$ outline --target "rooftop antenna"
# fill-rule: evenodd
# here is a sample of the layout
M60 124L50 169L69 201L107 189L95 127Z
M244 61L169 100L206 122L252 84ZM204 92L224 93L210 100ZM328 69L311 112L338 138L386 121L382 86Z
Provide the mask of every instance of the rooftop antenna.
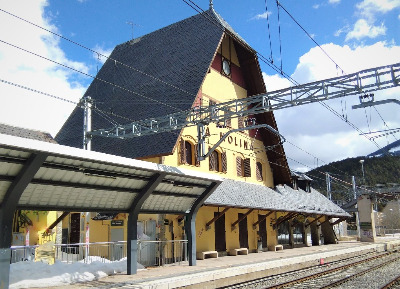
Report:
M213 0L210 0L209 3L209 7L212 11L213 9Z
M134 26L136 26L140 27L142 25L135 24L135 23L131 21L127 21L126 24L131 25L132 29L131 40L135 39L134 38Z

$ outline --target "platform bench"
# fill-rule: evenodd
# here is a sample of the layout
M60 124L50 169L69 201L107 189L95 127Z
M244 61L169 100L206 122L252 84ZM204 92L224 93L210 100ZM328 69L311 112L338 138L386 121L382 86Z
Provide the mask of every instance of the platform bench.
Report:
M283 249L283 245L275 245L274 247L274 251L284 250Z
M229 255L233 256L242 255L248 255L248 248L240 248L236 249L233 249L229 250Z
M216 251L206 251L202 252L198 252L196 255L197 259L202 260L206 259L207 258L218 258L218 252Z

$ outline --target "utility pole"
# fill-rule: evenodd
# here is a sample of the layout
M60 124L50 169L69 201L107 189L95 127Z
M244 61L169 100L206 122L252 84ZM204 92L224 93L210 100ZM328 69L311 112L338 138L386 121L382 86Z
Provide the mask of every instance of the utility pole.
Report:
M92 137L90 133L92 129L92 100L90 96L84 96L83 98L84 114L84 126L83 130L84 132L83 145L83 149L86 150L90 151L91 149L91 145ZM90 213L86 212L84 216L85 224L84 231L85 229L85 237L86 249L85 247L86 258L88 258L89 254L89 233L90 227L89 229ZM81 243L84 240L80 240Z
M83 131L84 135L83 140L83 149L91 151L91 143L92 137L90 134L92 130L92 100L90 96L85 96L83 97L84 115L84 124Z
M327 192L327 196L329 200L332 200L331 189L331 180L330 176L328 172L326 172L326 176Z

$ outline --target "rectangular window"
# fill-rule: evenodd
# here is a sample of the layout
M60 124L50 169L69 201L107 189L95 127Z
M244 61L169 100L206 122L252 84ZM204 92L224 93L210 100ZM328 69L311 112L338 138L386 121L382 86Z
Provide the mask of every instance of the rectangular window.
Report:
M258 162L256 162L256 177L258 181L263 181L263 174L262 163Z

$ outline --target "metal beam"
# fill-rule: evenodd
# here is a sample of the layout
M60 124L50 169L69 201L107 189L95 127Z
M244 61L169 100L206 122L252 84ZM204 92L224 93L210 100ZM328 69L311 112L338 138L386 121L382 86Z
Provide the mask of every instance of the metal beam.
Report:
M400 101L395 99L387 99L385 100L377 101L373 101L363 102L357 105L353 105L352 108L353 109L363 108L366 107L380 105L390 103L395 103L399 105L400 105Z
M246 127L234 129L232 129L228 131L220 138L218 142L214 144L214 146L210 148L206 155L205 153L204 155L205 147L205 134L199 134L198 139L199 139L198 152L199 160L201 161L206 159L224 140L232 133L248 130L254 129L265 128L269 130L281 138L281 144L286 141L286 140L283 135L282 135L276 130L267 124L260 124L258 125L251 125Z
M246 218L253 210L254 212L254 208L251 209L250 209L244 214L243 214L241 218L237 218L239 219L237 220L233 223L231 225L231 229L234 230L235 226L240 222Z
M137 253L138 249L137 230L137 225L138 217L141 207L145 201L162 181L166 175L166 173L155 173L150 179L147 184L133 201L130 208L128 217L127 240L127 275L137 274Z
M44 153L40 153L36 154L31 154L27 161L9 187L0 206L0 228L1 232L0 239L0 280L2 288L9 288L9 279L10 265L11 251L10 249L12 241L12 225L14 213L20 198L24 191L30 183L30 182L38 171L48 155Z
M186 127L195 126L200 123L204 124L215 123L223 123L228 119L244 116L244 117L269 111L281 109L333 99L381 90L391 88L397 86L400 81L400 63L384 66L363 70L355 73L287 88L218 104L210 106L198 106L186 111L179 112L165 116L162 116L144 120L139 120L125 125L121 125L105 129L101 129L93 131L89 134L99 136L117 138L129 138L176 130Z
M220 213L208 222L206 224L206 230L208 230L212 227L210 227L212 223L214 223L216 221L226 213L230 208L231 207L226 207L222 212L218 212Z

